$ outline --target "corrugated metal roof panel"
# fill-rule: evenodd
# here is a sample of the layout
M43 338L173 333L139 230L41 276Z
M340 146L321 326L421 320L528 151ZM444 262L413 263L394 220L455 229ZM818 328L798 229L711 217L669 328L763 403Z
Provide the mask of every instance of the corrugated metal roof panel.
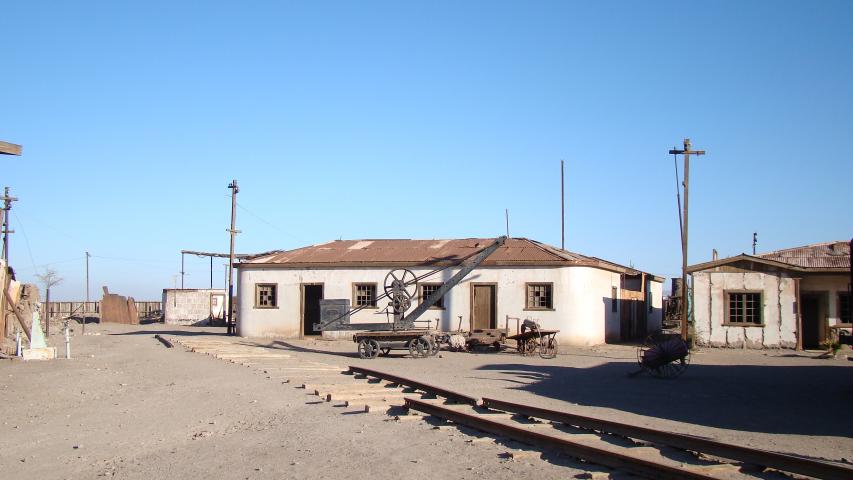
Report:
M298 265L311 265L358 264L378 266L403 263L417 265L452 264L459 263L491 244L494 239L475 239L417 240L383 239L369 240L342 240L286 251L277 251L247 259L243 263L255 264ZM602 262L597 259L562 250L524 238L510 238L485 261L483 265L506 264L516 264L523 265L596 264ZM612 267L622 267L604 261Z
M786 249L776 251L757 255L758 257L776 261L803 268L813 268L817 269L830 268L850 268L850 251L849 242L837 241L833 242L820 243Z

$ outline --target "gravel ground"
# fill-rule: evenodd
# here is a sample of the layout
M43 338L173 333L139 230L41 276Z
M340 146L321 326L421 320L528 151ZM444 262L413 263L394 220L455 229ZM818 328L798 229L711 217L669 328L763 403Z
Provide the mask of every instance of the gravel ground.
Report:
M99 476L122 478L363 478L369 476L380 479L414 475L451 478L565 478L581 474L591 467L548 452L506 461L500 454L523 446L508 442L475 441L477 432L448 429L435 430L425 422L395 423L386 415L360 413L322 403L302 390L270 379L242 366L178 348L165 349L152 335L201 338L222 332L218 329L176 328L156 324L141 326L110 325L86 327L93 335L73 337L74 359L45 362L0 361L0 400L2 407L0 470L6 478L91 478ZM697 350L690 369L678 380L659 380L644 375L628 378L636 368L634 347L620 346L569 349L554 359L523 358L509 352L476 354L444 352L438 357L415 360L395 351L387 358L360 360L351 341L234 339L291 352L295 360L366 366L441 385L476 396L488 396L720 439L728 442L836 460L852 457L853 362L843 359L817 360L814 353L783 351ZM60 337L50 339L59 346Z

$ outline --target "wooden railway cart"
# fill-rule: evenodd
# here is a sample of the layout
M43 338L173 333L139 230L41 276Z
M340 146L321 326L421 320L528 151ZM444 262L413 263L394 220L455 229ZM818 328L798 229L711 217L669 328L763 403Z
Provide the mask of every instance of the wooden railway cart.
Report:
M517 334L507 337L507 339L517 341L517 349L520 354L530 356L534 355L538 352L539 356L546 359L550 359L556 356L558 348L558 343L556 339L556 335L560 330L537 329L527 330Z

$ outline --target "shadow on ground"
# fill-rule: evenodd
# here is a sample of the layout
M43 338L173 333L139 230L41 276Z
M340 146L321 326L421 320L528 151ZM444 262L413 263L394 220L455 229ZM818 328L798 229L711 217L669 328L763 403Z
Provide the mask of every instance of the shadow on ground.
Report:
M576 404L614 409L641 415L725 429L783 434L838 436L848 437L853 431L853 417L847 413L853 403L853 368L831 365L792 366L728 365L691 365L682 377L674 379L657 379L644 374L630 379L627 374L636 371L636 364L615 362L589 368L513 364L495 364L482 366L478 370L497 372L516 389Z

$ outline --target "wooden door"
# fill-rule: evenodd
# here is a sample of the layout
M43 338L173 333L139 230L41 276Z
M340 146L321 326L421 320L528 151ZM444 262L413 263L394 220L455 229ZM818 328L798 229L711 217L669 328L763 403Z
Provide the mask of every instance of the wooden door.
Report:
M495 328L496 322L496 304L495 285L473 285L472 314L471 326L472 330Z

